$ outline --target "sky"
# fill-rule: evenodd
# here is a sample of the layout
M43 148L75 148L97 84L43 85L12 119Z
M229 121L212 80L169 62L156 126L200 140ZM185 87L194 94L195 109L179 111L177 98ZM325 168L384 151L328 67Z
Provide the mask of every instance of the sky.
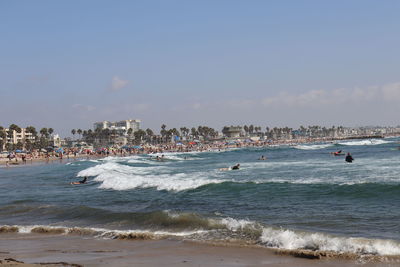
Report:
M166 124L168 128L207 126L220 130L226 125L254 124L263 127L298 127L302 125L340 126L399 125L400 103L400 1L341 0L333 1L306 0L246 1L233 0L203 1L174 0L112 1L93 0L43 1L1 0L0 5L0 126L7 126L14 122L22 127L32 125L37 128L50 127L63 136L71 135L71 129L90 129L96 121L110 120L141 119L143 129L150 128L159 133L161 124Z

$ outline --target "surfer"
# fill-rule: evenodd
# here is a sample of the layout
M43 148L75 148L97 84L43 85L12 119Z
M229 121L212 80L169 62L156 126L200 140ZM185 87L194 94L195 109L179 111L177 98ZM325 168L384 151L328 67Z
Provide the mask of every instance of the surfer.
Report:
M231 167L232 170L236 170L240 169L240 164L239 163Z
M83 180L76 182L71 182L72 186L73 185L85 184L87 180L87 179L86 175L83 179Z
M241 169L240 168L240 164L239 163L231 167L227 168L221 168L218 170L222 171L237 170Z
M340 151L332 152L330 153L336 156L343 155L341 154L342 150L338 150Z
M263 155L257 160L265 160L266 159L264 155Z
M352 163L352 162L354 159L351 155L350 153L347 153L345 160L347 162Z

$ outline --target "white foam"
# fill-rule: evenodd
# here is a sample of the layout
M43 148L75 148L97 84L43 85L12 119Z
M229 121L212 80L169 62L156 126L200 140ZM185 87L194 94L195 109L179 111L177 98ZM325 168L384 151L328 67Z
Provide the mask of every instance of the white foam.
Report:
M164 159L162 160L168 161L170 160L175 161L194 160L198 159L197 158L189 157L187 157L192 155L192 156L203 152L195 151L193 152L175 152L157 153L151 154L152 159L155 159L156 156L160 157L164 156Z
M392 143L392 141L390 141L379 139L368 139L368 140L350 141L343 142L337 143L341 145L354 146L373 145L379 145L383 144Z
M110 236L112 237L119 234L132 234L136 233L147 234L151 234L163 236L167 235L183 237L181 236L188 236L196 234L201 234L207 232L206 230L180 231L182 232L161 231L141 230L113 230L104 228L88 227L79 227L82 229L90 230L96 232L98 237L105 237ZM61 226L37 225L13 225L18 228L18 233L25 234L31 234L33 229L41 227L49 229L64 229L66 235L70 229L73 229L73 227Z
M94 166L78 172L78 176L97 176L93 181L101 182L100 188L118 190L126 190L138 188L155 188L158 190L168 190L179 191L198 188L203 185L214 183L221 183L226 180L220 179L209 179L207 173L198 172L196 173L177 173L173 174L167 173L162 173L163 166L141 167L135 167L119 164L115 162L107 162L107 163Z
M298 249L307 249L325 251L332 251L340 253L350 253L382 255L400 255L400 243L393 240L372 239L360 238L355 238L337 237L326 234L318 233L297 232L290 230L282 229L264 228L260 238L263 243L270 247L289 249L291 250Z
M255 227L257 224L253 221L246 220L242 219L239 220L228 217L220 220L219 223L225 225L229 230L234 231L240 230L249 227Z
M298 145L294 146L294 148L304 150L315 150L327 148L332 146L335 144L314 144L312 145Z

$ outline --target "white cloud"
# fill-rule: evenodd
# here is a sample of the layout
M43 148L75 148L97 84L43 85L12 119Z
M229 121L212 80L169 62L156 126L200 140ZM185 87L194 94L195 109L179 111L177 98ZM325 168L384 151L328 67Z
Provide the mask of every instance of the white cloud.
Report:
M382 87L382 92L384 100L389 101L400 101L400 82L398 83L394 83L386 85Z
M378 87L375 87L346 89L340 88L341 89L327 90L323 89L319 90L312 90L299 94L283 92L275 96L265 98L261 101L265 106L294 107L322 107L328 105L330 106L340 104L366 104L380 101L389 103L400 100L400 83L393 83Z
M116 76L115 75L112 79L112 81L111 85L110 90L115 91L116 91L125 87L128 85L129 81L121 79L120 77Z

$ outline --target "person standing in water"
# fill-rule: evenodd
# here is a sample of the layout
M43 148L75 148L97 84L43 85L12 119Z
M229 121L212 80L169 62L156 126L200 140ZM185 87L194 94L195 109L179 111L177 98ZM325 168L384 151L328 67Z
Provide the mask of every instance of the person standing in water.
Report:
M345 160L347 162L352 163L354 159L351 155L350 153L347 153Z

